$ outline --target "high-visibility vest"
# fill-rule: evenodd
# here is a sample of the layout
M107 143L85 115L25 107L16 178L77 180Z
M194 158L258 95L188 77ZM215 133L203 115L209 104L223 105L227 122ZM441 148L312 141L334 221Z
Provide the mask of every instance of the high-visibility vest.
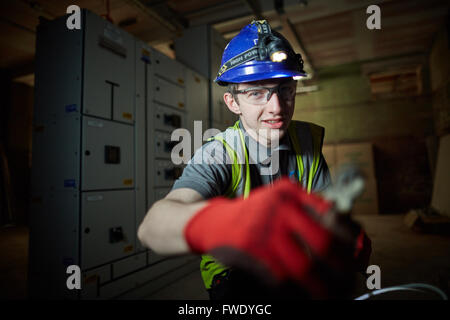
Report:
M324 128L314 124L300 121L291 121L287 131L296 156L298 174L298 178L301 184L305 171L303 158L306 152L302 152L299 136L304 130L308 130L312 139L312 143L304 144L313 150L307 150L313 154L313 160L309 168L306 168L308 176L307 181L305 186L308 192L311 192L313 180L317 171L321 155L324 133ZM232 170L232 180L225 194L226 197L233 198L237 196L238 185L244 184L241 191L243 198L249 197L251 186L249 161L243 133L239 126L239 119L234 125L228 129L236 130L239 135L239 143L242 150L235 150L226 140L223 135L217 135L209 139L208 141L216 140L222 142L231 160ZM202 259L200 265L201 273L206 289L210 289L215 276L227 272L230 268L217 262L213 256L209 255L202 255Z

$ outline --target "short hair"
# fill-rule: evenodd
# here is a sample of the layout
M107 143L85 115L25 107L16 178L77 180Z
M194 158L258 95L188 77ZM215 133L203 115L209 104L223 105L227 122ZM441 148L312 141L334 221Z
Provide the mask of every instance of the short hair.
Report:
M228 92L233 95L234 98L237 104L239 104L239 102L237 96L234 95L235 91L236 91L239 84L237 83L228 83L227 88L227 92Z

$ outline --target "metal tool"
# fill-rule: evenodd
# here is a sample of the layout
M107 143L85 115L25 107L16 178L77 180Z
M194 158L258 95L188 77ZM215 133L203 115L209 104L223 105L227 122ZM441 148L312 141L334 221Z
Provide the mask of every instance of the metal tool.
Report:
M335 183L324 191L322 194L324 198L335 203L335 208L338 213L349 213L356 198L363 193L365 184L365 179L360 169L354 165L348 165L340 168L336 176Z

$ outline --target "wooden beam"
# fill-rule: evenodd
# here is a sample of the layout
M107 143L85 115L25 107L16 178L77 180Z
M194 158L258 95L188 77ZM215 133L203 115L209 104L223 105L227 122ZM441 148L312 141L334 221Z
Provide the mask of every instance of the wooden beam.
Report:
M280 23L282 27L282 33L288 40L291 44L295 52L300 53L304 62L304 68L308 75L308 79L313 78L315 70L312 62L305 47L302 42L300 35L296 31L286 14L283 14L279 16Z
M244 4L248 6L253 13L257 20L261 20L265 19L262 13L262 11L258 0L241 0L245 3Z
M24 76L32 74L35 72L35 66L34 59L32 60L24 61L19 65L15 66L11 66L9 69L10 74L12 78L13 79Z
M308 78L312 78L314 72L314 68L312 62L309 58L305 48L302 42L300 37L290 22L283 8L277 8L278 17L282 28L283 34L288 40L291 44L295 52L300 53L302 56L304 63L304 68L308 74ZM258 0L242 0L252 11L256 18L259 20L267 19L263 15L260 5Z
M180 27L170 22L155 11L147 6L139 0L124 0L126 3L135 7L159 23L159 24L172 33L176 33L180 31L181 29Z

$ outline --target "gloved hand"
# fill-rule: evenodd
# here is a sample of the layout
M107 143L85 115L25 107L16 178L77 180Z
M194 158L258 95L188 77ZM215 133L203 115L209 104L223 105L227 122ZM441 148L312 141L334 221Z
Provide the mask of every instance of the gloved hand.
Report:
M371 240L370 239L362 228L357 238L354 256L355 258L355 270L365 273L368 266L370 257L372 250Z
M240 198L231 200L220 197L209 201L208 205L198 212L187 224L184 231L186 240L192 251L202 254L207 253L212 255L225 265L241 268L254 274L271 285L277 285L289 281L295 281L314 298L336 297L341 290L347 290L352 283L353 273L355 269L355 256L356 240L361 228L349 218L340 216L334 212L332 203L314 194L308 194L304 189L285 178L278 181L271 187L262 187L254 190L247 199Z

